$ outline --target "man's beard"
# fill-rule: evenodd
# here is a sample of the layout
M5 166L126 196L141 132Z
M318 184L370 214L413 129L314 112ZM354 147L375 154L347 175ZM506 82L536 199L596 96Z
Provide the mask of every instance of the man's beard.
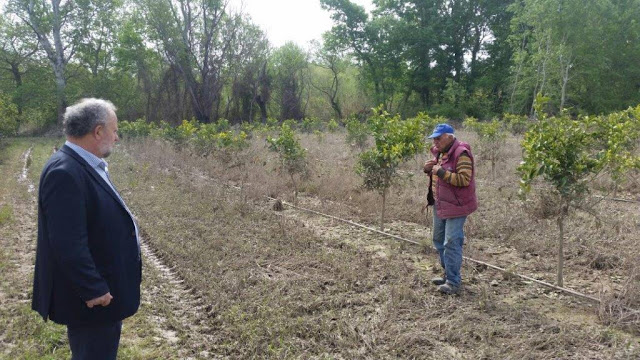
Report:
M112 145L103 150L102 148L101 150L102 156L100 157L104 158L108 158L111 153L113 149L113 145Z

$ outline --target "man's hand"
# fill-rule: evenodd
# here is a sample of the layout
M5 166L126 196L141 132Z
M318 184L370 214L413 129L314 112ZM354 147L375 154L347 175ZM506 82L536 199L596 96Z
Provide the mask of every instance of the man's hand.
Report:
M440 168L441 170L441 166L436 164L432 168L432 172L433 174L437 174L439 170Z
M437 160L433 159L426 162L425 163L423 169L424 173L428 173L432 171L433 166L437 164Z
M108 306L113 298L109 291L108 293L105 294L97 298L91 299L93 300L86 301L86 303L89 308L92 308L97 305L102 306Z

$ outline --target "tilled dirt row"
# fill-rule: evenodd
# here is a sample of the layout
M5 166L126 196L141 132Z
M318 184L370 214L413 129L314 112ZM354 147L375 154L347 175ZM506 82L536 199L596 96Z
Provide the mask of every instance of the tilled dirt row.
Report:
M199 351L199 344L206 343L207 328L198 325L200 317L206 314L200 301L193 296L192 292L185 288L172 270L165 266L143 240L143 277L141 307L138 313L124 322L122 343L120 353L120 358L165 359L210 358L209 354ZM2 238L3 252L10 262L3 266L2 286L0 288L0 304L3 313L17 317L9 326L11 334L0 332L0 358L15 358L24 352L24 346L29 347L34 356L43 356L47 353L54 358L67 358L68 352L64 327L48 323L47 330L56 334L52 344L33 346L27 344L40 341L39 336L44 322L30 310L32 281L36 242L37 223L35 187L27 173L40 169L30 169L32 148L28 148L19 159L22 166L12 166L19 171L10 175L17 180L19 193L14 193L10 200L14 221L9 232L13 236ZM21 322L36 329L31 333L11 326L19 327Z

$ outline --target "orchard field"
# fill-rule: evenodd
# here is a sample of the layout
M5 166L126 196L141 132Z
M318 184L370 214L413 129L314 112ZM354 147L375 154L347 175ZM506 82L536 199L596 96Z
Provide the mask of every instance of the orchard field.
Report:
M218 146L204 149L185 124L168 138L137 133L129 123L120 125L124 136L109 160L112 178L141 225L144 247L143 301L139 313L124 322L121 359L297 358L304 359L626 359L640 358L640 256L640 194L637 169L625 171L618 186L606 170L588 182L589 192L581 199L590 204L586 211L569 211L564 224L564 287L600 299L599 304L517 278L517 273L550 283L556 283L558 228L556 219L548 214L554 202L550 185L536 179L526 200L519 196L521 176L516 170L523 159L521 135L510 135L491 147L469 126L457 128L457 138L469 142L476 153L479 208L466 223L465 256L507 269L502 273L466 260L463 267L463 288L460 296L440 296L428 280L441 272L430 242L430 214L420 213L426 198L427 177L420 171L427 156L423 148L398 165L396 182L387 191L384 231L420 243L407 243L298 209L306 208L373 227L380 225L380 195L366 190L356 170L361 150L342 128L298 129L292 134L304 158L304 171L288 173L274 145L280 133L276 128L214 135ZM41 321L29 308L36 232L36 192L39 173L54 146L62 146L62 138L16 138L3 140L0 163L0 359L68 359L65 328ZM374 144L370 136L362 149L369 149ZM294 181L298 208L290 206L294 201ZM491 157L498 154L492 170ZM178 132L187 131L186 141Z

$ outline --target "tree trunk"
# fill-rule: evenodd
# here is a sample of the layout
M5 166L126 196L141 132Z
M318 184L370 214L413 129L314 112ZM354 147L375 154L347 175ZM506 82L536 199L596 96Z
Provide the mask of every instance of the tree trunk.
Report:
M295 178L293 173L290 173L290 175L294 190L294 205L298 206L297 205L297 197L298 193L297 189L297 185L295 181Z
M11 68L11 72L14 78L14 80L16 84L16 89L19 90L22 86L23 83L22 78L22 72L20 72L19 68L19 64L14 63L10 63ZM23 95L21 91L18 91L18 95L16 103L19 116L20 115L21 115L23 111Z
M62 123L67 104L65 92L66 86L66 80L64 75L65 69L64 63L53 63L54 70L56 87L57 103L58 124L62 126Z
M557 284L559 287L563 287L563 276L564 254L563 250L564 240L564 227L565 209L563 205L562 214L558 217L557 221L559 232L558 253L557 262L558 260L557 267Z
M496 170L495 172L496 164L496 157L495 151L492 151L491 158L491 166L492 180L496 181L495 180L496 176Z
M524 63L524 59L521 59L518 64L515 76L514 82L513 89L511 93L509 107L509 112L512 113L514 112L513 105L515 94L517 90L518 86L519 77L521 73L522 67ZM523 40L520 49L520 51L524 51L526 42L526 36L523 36Z
M66 65L66 60L64 54L65 48L62 43L61 30L63 20L60 11L60 0L56 1L52 1L53 19L52 34L54 42L55 54L53 61L53 65L56 82L58 109L58 122L61 126L67 103L65 93L66 85L65 71Z
M570 61L569 61L563 69L562 76L561 100L560 105L560 107L561 111L564 107L566 99L566 94L567 86L569 79L569 72L571 65L572 65Z
M266 125L267 117L268 117L267 110L266 102L264 101L260 95L258 95L255 100L259 107L261 116L261 122Z
M386 198L388 190L389 189L384 189L382 193L382 206L380 220L380 231L384 231L384 219L386 203Z

